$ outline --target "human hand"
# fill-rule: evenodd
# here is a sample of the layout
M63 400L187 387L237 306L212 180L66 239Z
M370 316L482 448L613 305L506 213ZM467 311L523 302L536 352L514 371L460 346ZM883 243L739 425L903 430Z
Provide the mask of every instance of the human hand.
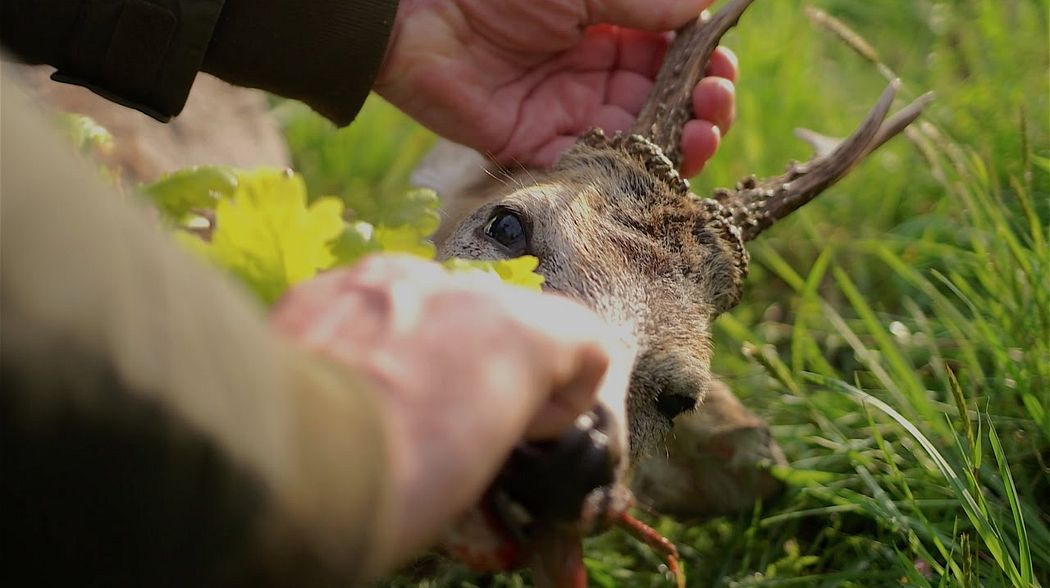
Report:
M669 41L668 32L696 17L712 0L429 0L402 0L386 58L374 87L385 98L440 135L476 149L501 162L516 162L532 166L549 166L585 129L597 125L609 133L628 129L635 120L654 81ZM686 124L682 135L683 174L695 175L714 154L734 118L736 60L732 53L720 47L713 56L706 76L692 94L695 118Z
M452 275L434 263L399 257L372 257L347 270L336 270L293 288L274 309L273 324L294 342L324 353L362 377L379 400L386 417L393 493L389 505L394 552L381 558L386 566L429 543L455 517L475 504L514 446L523 437L534 440L556 438L571 426L577 415L593 407L599 387L627 387L626 369L611 370L624 377L605 377L610 360L605 348L606 328L589 310L565 298L507 286L481 275Z

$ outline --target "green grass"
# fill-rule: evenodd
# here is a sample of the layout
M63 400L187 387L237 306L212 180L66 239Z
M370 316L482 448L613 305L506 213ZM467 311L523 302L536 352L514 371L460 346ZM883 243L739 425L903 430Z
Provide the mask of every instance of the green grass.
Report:
M742 304L716 323L716 368L751 407L769 421L790 462L787 495L741 516L685 526L662 518L654 521L682 550L690 586L1050 586L1050 188L1047 5L1043 0L870 2L824 0L813 3L851 26L878 50L881 62L904 80L905 98L935 89L938 98L909 139L896 139L813 205L771 231L752 247L753 267ZM737 123L715 160L693 184L699 194L748 174L777 174L788 160L807 158L806 146L791 137L796 125L843 136L862 118L886 82L878 67L808 20L799 1L759 1L725 42L741 57ZM372 102L352 128L335 132L302 110L283 106L297 167L308 178L311 193L397 192L432 137L380 102ZM656 555L615 531L588 541L587 564L593 586L669 586ZM529 586L524 573L482 578L452 569L424 586Z

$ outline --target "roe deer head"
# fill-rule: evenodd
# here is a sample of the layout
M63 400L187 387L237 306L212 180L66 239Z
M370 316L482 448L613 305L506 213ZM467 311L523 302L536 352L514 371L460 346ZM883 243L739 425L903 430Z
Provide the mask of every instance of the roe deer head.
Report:
M485 259L511 258L528 253L540 259L537 271L546 278L545 288L580 300L622 331L625 342L636 355L627 398L608 406L626 427L626 462L637 462L660 447L678 415L701 404L708 390L719 390L710 371L710 326L716 317L739 303L748 267L747 242L842 178L865 156L913 122L930 98L924 96L887 120L886 116L899 84L893 81L853 135L804 164L791 164L783 175L761 180L748 177L731 190L719 190L707 198L694 197L677 171L682 126L691 116L691 94L721 36L734 25L753 0L732 0L708 21L697 20L679 29L647 102L631 132L608 137L599 130L587 131L549 172L536 176L519 174L510 184L487 193L483 202L442 232L440 256Z

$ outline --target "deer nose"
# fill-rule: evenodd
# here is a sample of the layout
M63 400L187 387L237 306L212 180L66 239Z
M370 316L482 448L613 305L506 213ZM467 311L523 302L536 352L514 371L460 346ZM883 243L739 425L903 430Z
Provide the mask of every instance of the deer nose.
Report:
M617 424L608 409L600 404L578 418L571 429L554 441L521 443L515 448L495 483L495 488L502 491L537 520L574 522L580 519L585 497L594 489L611 484L615 481L615 471L621 452L612 440L618 438L614 433Z
M632 386L647 390L646 395L653 399L656 411L670 422L679 415L696 407L700 393L705 387L710 378L704 361L690 353L679 351L648 351L640 355L633 375ZM663 343L662 348L670 347L671 343Z
M656 403L658 411L664 416L670 420L672 420L680 414L696 407L697 403L696 397L692 397L684 394L672 393L663 393L658 396Z

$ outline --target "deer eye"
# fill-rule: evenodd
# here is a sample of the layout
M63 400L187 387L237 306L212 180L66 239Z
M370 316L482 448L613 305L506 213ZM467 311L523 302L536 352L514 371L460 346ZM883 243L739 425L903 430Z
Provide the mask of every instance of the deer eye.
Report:
M497 208L485 229L485 234L508 249L511 254L515 256L524 254L527 246L527 236L524 224L521 218L517 213L505 208Z

